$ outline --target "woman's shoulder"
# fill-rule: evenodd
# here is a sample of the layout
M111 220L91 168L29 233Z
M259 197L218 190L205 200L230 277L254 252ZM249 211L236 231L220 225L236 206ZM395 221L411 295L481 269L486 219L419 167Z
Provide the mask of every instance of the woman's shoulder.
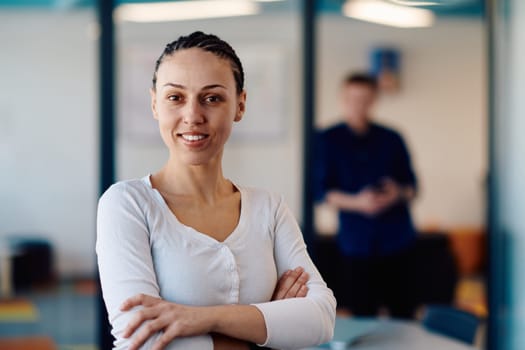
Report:
M102 195L99 200L99 204L108 202L123 205L121 204L132 202L142 202L143 200L148 198L148 193L152 188L148 189L147 178L146 177L142 178L131 179L119 181L111 185Z
M274 212L278 210L278 208L282 206L285 201L283 195L271 190L266 189L258 187L244 186L236 186L239 187L245 198L248 202L250 207L253 211L261 213L266 212Z
M251 200L273 201L278 200L283 196L278 193L264 188L259 187L247 186L242 186L234 185L237 187L243 192L248 195L249 195Z

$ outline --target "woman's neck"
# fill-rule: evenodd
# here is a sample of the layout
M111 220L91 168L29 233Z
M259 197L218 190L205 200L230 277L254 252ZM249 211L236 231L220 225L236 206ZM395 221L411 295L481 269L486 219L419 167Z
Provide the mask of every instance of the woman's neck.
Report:
M224 178L222 171L222 166L221 157L218 157L208 163L200 165L192 165L184 164L175 157L171 157L165 165L158 173L154 175L155 180L154 187L160 187L159 190L169 195L176 195L191 196L198 200L211 204L217 201L219 198L232 193L233 189L231 182Z

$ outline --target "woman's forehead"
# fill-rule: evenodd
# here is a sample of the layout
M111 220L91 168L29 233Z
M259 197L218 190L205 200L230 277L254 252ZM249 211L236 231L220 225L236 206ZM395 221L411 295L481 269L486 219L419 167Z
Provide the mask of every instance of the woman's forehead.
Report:
M167 81L171 82L175 79L178 83L189 82L208 84L213 83L231 84L234 85L234 79L230 61L219 57L212 53L196 48L191 48L178 51L164 59L158 70L158 83Z

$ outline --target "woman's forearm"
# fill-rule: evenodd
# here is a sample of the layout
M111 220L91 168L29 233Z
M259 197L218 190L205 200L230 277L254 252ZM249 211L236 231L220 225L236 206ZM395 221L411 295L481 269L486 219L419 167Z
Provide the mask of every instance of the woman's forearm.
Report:
M257 307L250 305L222 305L210 307L210 314L213 320L212 325L212 332L219 333L231 337L259 344L265 343L267 336L267 332L264 317Z

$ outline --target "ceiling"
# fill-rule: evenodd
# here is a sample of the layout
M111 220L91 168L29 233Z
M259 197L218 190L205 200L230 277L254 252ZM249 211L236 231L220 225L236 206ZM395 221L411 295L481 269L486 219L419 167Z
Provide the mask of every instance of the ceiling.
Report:
M387 2L407 4L434 3L434 5L420 6L416 7L426 8L432 11L439 17L478 17L483 15L484 11L484 0L382 0ZM33 8L54 10L59 8L64 10L90 7L94 6L97 0L0 0L0 8L22 8L26 9ZM262 2L264 11L274 12L289 11L289 10L296 11L301 1L299 0L293 0L289 1L284 1ZM317 0L317 6L318 12L323 13L334 14L341 13L341 7L345 0ZM137 3L167 1L165 0L116 0L117 4L130 3Z

